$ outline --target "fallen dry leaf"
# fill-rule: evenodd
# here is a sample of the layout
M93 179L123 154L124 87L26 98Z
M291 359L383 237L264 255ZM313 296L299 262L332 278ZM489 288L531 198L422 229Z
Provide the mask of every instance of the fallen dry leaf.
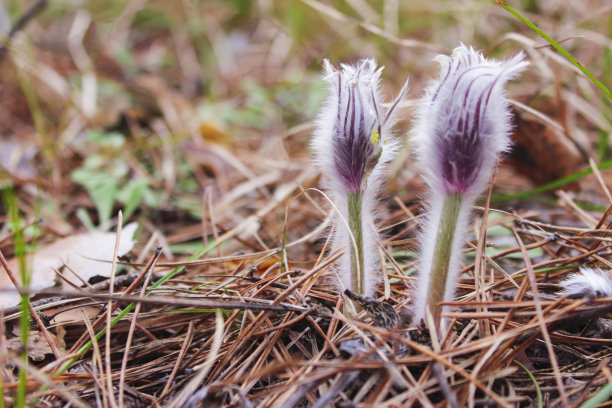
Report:
M515 117L516 127L512 137L515 144L510 152L510 163L516 170L530 179L538 185L562 178L581 170L587 165L577 148L566 138L550 126L521 116L517 113Z
M59 325L55 327L61 327L62 324L82 324L85 316L90 319L92 319L96 317L100 311L99 307L89 306L82 306L84 307L72 308L64 308L52 309L46 310L46 315L54 316L52 322L57 325ZM58 314L57 312L63 309L67 309Z
M43 248L38 249L30 258L28 264L31 272L30 289L36 292L55 285L56 279L55 271L64 267L63 274L73 285L82 286L82 280L87 281L94 276L109 277L111 270L111 264L116 238L116 234L112 232L93 232L82 234L78 234L61 239ZM20 298L18 293L9 290L15 288L4 269L0 275L0 289L8 289L0 294L0 307L8 307L18 304ZM119 256L125 255L132 249L134 242L133 236L138 225L137 223L130 223L122 229L118 252ZM7 262L19 281L19 261L16 257ZM77 273L80 279L75 276Z
M52 355L53 353L43 334L38 331L30 331L28 338L28 345L27 347L28 357L35 361L43 361L47 355ZM65 331L62 328L58 337L52 333L48 333L51 339L61 354L65 353L66 349L64 338ZM7 340L7 348L16 353L20 353L23 346L20 337L16 337Z

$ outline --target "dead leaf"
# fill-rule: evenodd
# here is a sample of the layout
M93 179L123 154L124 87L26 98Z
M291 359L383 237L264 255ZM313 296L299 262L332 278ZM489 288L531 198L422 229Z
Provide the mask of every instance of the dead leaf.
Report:
M35 361L43 361L48 355L52 355L53 353L43 334L38 331L31 331L28 337L28 343L27 350L29 358ZM20 337L16 337L7 340L6 344L8 349L16 353L22 352L23 344ZM51 339L55 344L60 353L65 353L66 347L63 337L65 332L62 332L60 336L56 336L52 333L48 333Z
M517 171L528 177L537 185L545 183L562 178L583 169L586 165L585 161L575 145L556 131L550 126L537 121L525 118L516 113L516 127L512 137L514 144L510 154L510 162Z
M209 141L215 143L222 144L226 143L230 136L229 135L223 123L216 119L210 119L203 122L199 124L199 131L201 136L205 141Z
M111 263L117 234L110 232L92 232L83 234L78 234L61 239L43 248L38 249L30 258L28 264L31 272L30 289L36 292L55 285L56 279L55 271L64 267L63 274L69 281L78 286L82 286L82 282L73 274L77 273L82 280L87 281L94 276L109 277L111 270ZM19 303L20 297L18 293L9 291L15 288L4 269L0 275L0 289L10 290L0 293L0 307L10 307ZM118 252L119 257L130 251L134 244L134 234L138 224L132 223L125 226L122 231ZM19 261L16 257L7 262L18 280L20 275Z
M68 308L65 312L60 309L51 309L46 311L47 314L54 316L52 322L57 325L65 324L74 325L83 324L84 314L87 318L91 319L95 318L99 313L100 309L96 307L92 306L83 306L76 308ZM57 328L62 327L60 326L56 326Z

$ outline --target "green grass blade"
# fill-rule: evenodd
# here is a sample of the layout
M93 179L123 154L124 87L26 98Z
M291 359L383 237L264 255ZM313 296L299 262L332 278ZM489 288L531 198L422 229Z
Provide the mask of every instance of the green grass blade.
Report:
M15 250L15 255L19 262L19 269L21 282L21 286L27 289L29 286L29 279L26 262L26 258L28 250L22 226L23 222L19 214L18 204L16 195L12 187L7 187L2 190L3 199L7 209L9 222L14 233L13 241ZM23 350L20 354L20 358L27 366L29 358L27 345L29 340L30 317L29 300L29 296L22 292L20 303L20 317L19 322L20 340L23 345ZM18 373L18 378L17 393L15 397L15 407L24 407L26 402L27 388L27 372L20 366Z
M523 369L528 375L533 383L536 391L537 405L538 408L542 408L543 405L542 394L536 379L527 367L526 367L518 361L517 360L513 360L513 362Z
M543 31L521 14L501 0L495 0L497 4L499 4L543 38L560 53L564 56L590 79L608 98L612 100L612 93L607 89L605 85L596 78L566 50L559 44Z
M597 393L588 400L581 404L579 408L596 408L600 404L607 401L612 395L612 383L608 383L601 388Z
M3 378L4 377L0 376L0 408L5 408L4 398L4 385Z
M508 195L497 195L490 201L497 203L514 200L525 199L537 194L555 189L592 173L594 171L590 168L588 168L563 178L544 185L527 191ZM606 169L612 166L612 160L608 160L596 166L600 170Z

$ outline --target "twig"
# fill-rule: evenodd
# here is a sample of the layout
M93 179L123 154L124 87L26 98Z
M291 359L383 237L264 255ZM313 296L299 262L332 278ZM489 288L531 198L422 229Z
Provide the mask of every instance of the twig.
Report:
M188 329L182 346L171 373L165 385L160 394L159 399L162 400L170 391L170 387L171 387L179 368L192 341L194 328L193 319L189 323Z
M135 309L130 326L127 339L120 372L119 389L119 404L120 408L124 408L124 398L125 376L127 364L136 324L137 324L137 320L142 304L138 303ZM144 297L153 272L156 260L159 258L161 251L161 246L156 246L152 259L150 262L151 266L148 271L140 294L140 298Z
M104 373L104 367L97 338L94 330L85 311L82 310L83 317L83 321L85 325L93 345L92 346L93 350L92 357L91 370L94 370L90 373L95 385L95 393L96 401L98 406L102 405L98 389L102 390L104 393L104 388L103 384L100 384L99 380L96 375L96 365L99 369L102 376ZM103 399L106 401L106 398Z
M215 331L212 345L205 362L200 368L197 373L168 406L168 408L184 407L190 395L194 392L196 388L200 386L206 377L217 357L223 341L224 335L224 325L223 316L220 310L217 309L216 314Z
M5 56L7 52L9 43L12 38L20 31L25 27L28 22L42 12L47 5L48 0L39 0L31 6L26 12L15 24L11 29L7 35L7 39L4 44L0 46L0 63Z
M109 401L112 408L117 408L117 402L115 399L115 394L113 388L111 360L111 344L112 314L114 309L112 299L109 299L107 303L105 349L105 365L106 383ZM114 248L112 264L110 275L109 294L111 296L113 295L114 281L116 270L118 253L122 227L123 223L122 211L120 210L118 214L116 237Z
M313 313L316 311L308 307L296 305L289 303L270 301L262 299L255 299L247 298L248 301L229 301L223 300L223 297L217 296L200 298L196 297L147 296L143 298L139 296L119 295L109 295L105 293L85 293L88 298L115 302L112 307L115 309L121 304L131 303L140 304L163 305L179 307L187 307L211 309L218 309L258 310L265 311L290 312L308 312ZM83 293L76 293L57 290L47 290L43 293L68 297L83 298ZM27 293L31 294L35 291L22 290L18 293Z
M537 315L540 326L541 332L545 342L551 364L554 372L558 390L560 394L564 406L569 406L569 404L558 364L554 350L542 311L542 307L540 303L539 295L535 275L531 261L524 244L521 239L516 230L513 228L514 235L523 255L528 276L532 291Z
M65 296L52 296L29 302L36 311L44 309L58 306L58 303L67 303L80 300L83 297ZM116 290L121 287L129 286L141 274L137 273L131 273L133 274L123 275L116 277L114 284ZM108 290L110 278L90 286L95 290ZM19 306L12 306L4 309L4 313L8 316L20 312ZM154 282L161 278L164 275L160 273L154 273L151 281ZM42 295L50 293L45 291L41 293L39 291L37 294ZM62 311L55 313L57 314L62 312Z

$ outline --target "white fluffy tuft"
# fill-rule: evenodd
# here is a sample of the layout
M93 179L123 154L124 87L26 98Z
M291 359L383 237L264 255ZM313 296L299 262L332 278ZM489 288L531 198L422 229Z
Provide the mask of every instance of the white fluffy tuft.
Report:
M568 278L559 283L564 289L558 293L561 295L568 295L573 298L586 297L612 297L612 275L609 271L605 271L598 268L594 269L584 267L580 269L580 273L571 274Z

